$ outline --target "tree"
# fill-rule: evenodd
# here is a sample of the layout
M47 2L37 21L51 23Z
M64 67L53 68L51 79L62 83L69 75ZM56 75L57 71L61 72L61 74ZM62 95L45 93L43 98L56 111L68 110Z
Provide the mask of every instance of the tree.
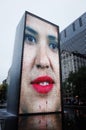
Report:
M81 67L78 71L74 73L72 72L70 73L68 78L67 81L68 83L69 81L69 85L71 82L73 90L73 94L74 96L78 95L79 97L79 99L84 100L86 101L86 67Z
M5 79L1 85L0 83L0 101L2 102L6 100L7 98L7 84Z

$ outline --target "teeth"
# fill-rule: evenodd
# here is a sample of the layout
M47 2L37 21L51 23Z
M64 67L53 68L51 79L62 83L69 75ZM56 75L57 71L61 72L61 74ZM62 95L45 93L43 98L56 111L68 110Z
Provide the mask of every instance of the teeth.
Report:
M49 83L47 82L41 82L40 85L43 86L49 85Z

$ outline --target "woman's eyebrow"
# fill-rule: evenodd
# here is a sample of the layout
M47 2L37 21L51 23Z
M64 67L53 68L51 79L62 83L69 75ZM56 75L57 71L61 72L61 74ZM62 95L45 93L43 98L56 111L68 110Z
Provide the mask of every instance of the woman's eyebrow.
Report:
M52 35L48 35L48 38L49 40L58 41L57 37L56 37Z
M30 32L31 33L35 35L39 35L37 34L39 33L32 28L28 26L27 27L26 25L25 30Z

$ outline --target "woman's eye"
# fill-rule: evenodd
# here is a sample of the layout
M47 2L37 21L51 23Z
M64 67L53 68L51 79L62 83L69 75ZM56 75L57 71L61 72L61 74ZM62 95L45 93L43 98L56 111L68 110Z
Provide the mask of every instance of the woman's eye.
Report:
M49 42L49 47L54 51L56 52L58 49L58 47L57 43L52 43L54 42L50 43Z
M31 44L35 44L36 42L36 38L30 34L25 34L25 42Z

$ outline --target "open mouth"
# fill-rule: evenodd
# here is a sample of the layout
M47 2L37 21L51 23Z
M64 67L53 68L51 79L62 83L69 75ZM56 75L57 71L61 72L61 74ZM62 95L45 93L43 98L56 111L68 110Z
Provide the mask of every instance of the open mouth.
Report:
M40 77L39 77L33 80L31 83L34 89L39 93L45 94L51 91L53 87L54 83L53 79L51 77L47 76L42 76Z

